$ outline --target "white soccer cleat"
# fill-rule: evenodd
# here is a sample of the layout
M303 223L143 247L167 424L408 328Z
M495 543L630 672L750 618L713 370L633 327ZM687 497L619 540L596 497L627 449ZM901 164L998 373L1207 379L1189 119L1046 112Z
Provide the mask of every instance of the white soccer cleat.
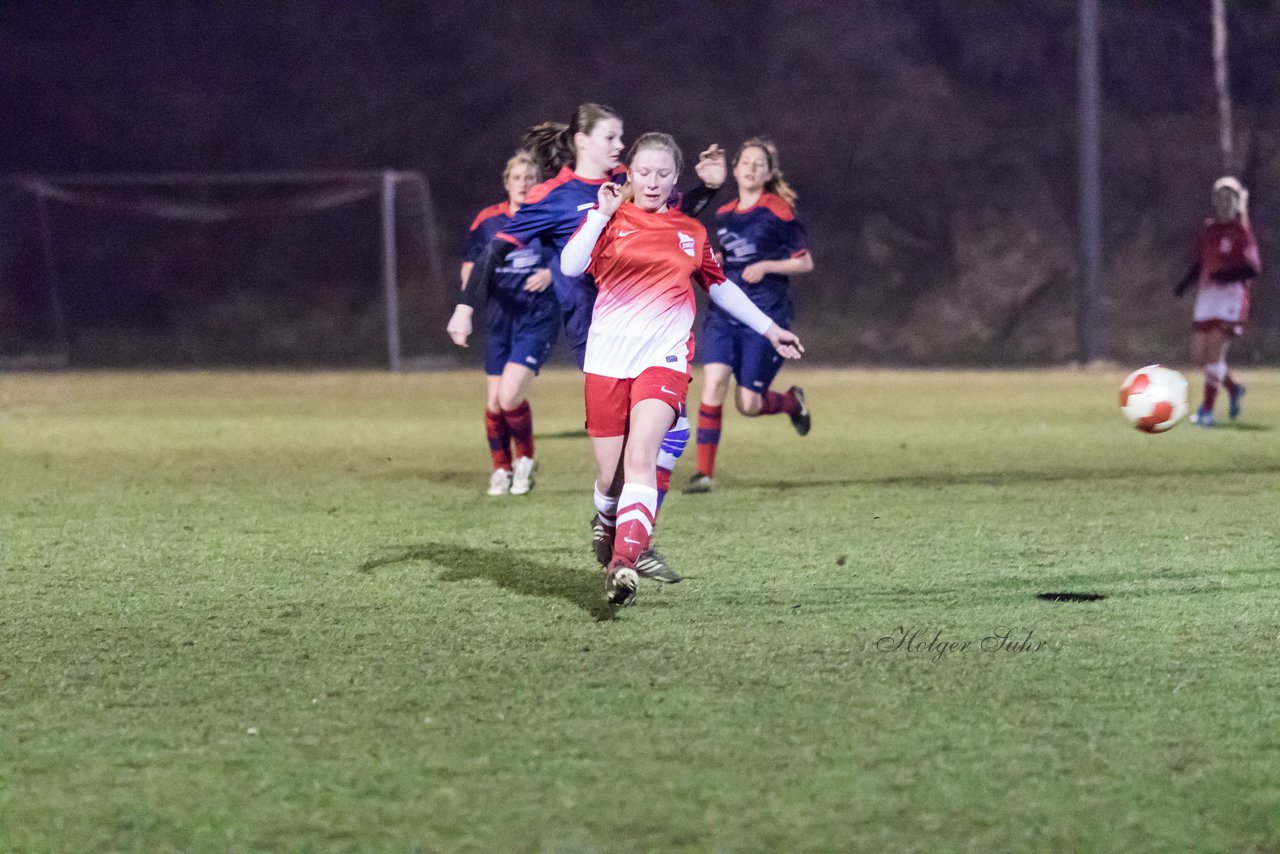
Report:
M497 469L492 472L487 492L488 496L496 496L508 494L511 491L513 479L512 472L505 469Z
M510 488L510 493L514 495L524 495L531 491L535 482L534 474L536 469L536 461L530 457L518 457L514 463Z

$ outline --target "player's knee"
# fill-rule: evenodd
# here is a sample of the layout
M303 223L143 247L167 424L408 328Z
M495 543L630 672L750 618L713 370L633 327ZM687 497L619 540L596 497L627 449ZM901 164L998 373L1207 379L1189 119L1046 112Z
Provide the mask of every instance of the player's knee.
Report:
M518 391L513 393L500 394L498 401L500 407L504 410L510 411L518 408L525 402L525 395Z
M740 393L736 399L736 406L740 414L750 418L759 415L762 404L762 399L760 395L749 393Z
M706 377L704 381L704 400L708 395L716 402L722 402L727 396L729 388L729 377L713 377Z
M657 454L657 449L638 443L628 443L624 453L624 469L628 481L637 479L647 472L652 474Z
M498 405L505 410L514 410L523 404L527 396L522 383L504 383L499 388L497 396Z

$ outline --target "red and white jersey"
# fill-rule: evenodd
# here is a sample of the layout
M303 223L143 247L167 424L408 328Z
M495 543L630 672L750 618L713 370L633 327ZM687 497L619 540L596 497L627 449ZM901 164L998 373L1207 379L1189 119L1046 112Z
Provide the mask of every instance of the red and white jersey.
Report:
M694 352L692 329L696 307L692 281L707 289L726 280L714 257L705 228L698 221L674 209L649 213L629 202L619 207L596 242L588 269L599 288L586 345L584 372L619 378L634 378L649 367L664 367L687 373Z
M1221 221L1211 218L1205 220L1196 238L1196 259L1200 267L1200 283L1214 282L1221 285L1226 282L1210 279L1214 274L1226 271L1233 271L1251 267L1257 273L1261 272L1260 256L1255 238L1250 228L1239 220ZM1241 276L1239 281L1246 284L1249 277Z

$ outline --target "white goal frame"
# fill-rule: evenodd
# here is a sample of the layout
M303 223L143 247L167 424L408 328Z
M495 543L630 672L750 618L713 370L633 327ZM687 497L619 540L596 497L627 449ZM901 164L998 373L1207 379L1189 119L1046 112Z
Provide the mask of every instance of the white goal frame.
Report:
M347 201L355 201L378 193L381 207L381 245L380 274L386 325L387 365L394 372L404 368L404 355L402 350L397 235L397 199L403 196L419 204L424 212L421 234L428 274L438 284L443 278L430 185L422 172L385 169L375 170L202 172L146 173L90 173L65 175L25 174L0 174L0 183L14 187L33 195L37 210L41 246L55 334L64 354L70 354L70 338L61 295L62 291L49 208L51 200L77 204L76 195L93 189L158 187L243 186L280 184L315 185L345 182L369 188Z

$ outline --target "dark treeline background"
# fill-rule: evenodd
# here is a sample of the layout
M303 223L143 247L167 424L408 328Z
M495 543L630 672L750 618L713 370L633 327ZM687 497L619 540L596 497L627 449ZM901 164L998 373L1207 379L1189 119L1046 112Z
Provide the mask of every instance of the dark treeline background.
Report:
M761 131L775 137L809 229L818 269L794 282L800 328L816 361L937 364L1054 364L1074 357L1077 265L1077 0L814 2L759 0L607 3L582 0L256 3L0 2L0 172L12 173L132 172L392 168L424 172L434 192L434 217L420 220L438 239L446 275L434 281L425 262L405 261L406 333L411 354L448 353L442 328L456 282L456 253L474 211L501 198L499 174L523 127L547 118L566 120L580 100L610 103L625 116L627 138L653 128L674 132L690 154L713 140L729 148ZM240 228L203 229L51 205L74 362L272 360L371 362L381 359L376 202L364 209ZM1174 301L1170 289L1189 263L1191 235L1209 209L1209 186L1220 172L1208 2L1111 2L1102 3L1106 353L1121 362L1183 361L1191 300ZM1230 56L1242 179L1252 191L1251 212L1269 270L1255 287L1253 325L1235 351L1237 361L1274 361L1280 354L1277 230L1280 225L1280 10L1274 2L1229 2ZM30 196L9 187L0 198L0 356L20 356L48 335L47 283ZM275 344L245 344L238 331L256 323L274 327ZM164 346L121 346L152 338Z

